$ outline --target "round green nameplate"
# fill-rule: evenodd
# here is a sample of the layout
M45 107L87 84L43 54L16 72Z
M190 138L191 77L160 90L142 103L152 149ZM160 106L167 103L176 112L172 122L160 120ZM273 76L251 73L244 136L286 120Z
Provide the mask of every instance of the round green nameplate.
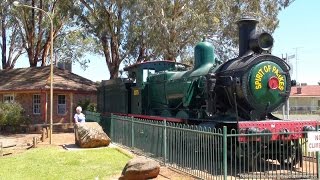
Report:
M283 102L283 98L280 94L286 91L286 77L283 72L284 72L279 65L271 61L264 61L254 66L251 70L249 77L249 88L251 93L253 97L256 101L257 105L262 106L276 106L280 103Z

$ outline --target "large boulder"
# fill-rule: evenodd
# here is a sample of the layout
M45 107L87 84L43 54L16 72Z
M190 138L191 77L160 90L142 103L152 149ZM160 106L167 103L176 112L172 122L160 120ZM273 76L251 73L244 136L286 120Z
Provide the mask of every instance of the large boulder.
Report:
M107 146L110 144L111 140L103 130L101 126L98 123L94 122L88 122L84 123L79 123L75 124L74 129L75 127L75 140L76 144L82 148L93 148Z
M119 179L120 180L145 180L155 178L157 177L160 171L160 167L159 163L153 160L149 159L148 159L145 157L140 156L132 159L126 164Z

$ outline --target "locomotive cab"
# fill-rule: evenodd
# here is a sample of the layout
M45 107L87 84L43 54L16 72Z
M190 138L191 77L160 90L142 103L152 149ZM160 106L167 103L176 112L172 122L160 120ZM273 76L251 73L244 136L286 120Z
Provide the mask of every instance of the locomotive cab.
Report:
M146 114L147 108L148 98L148 92L146 88L148 84L147 80L150 75L159 73L160 72L173 70L177 71L186 70L191 67L184 64L171 61L148 61L146 62L138 63L124 68L124 71L127 71L128 78L119 78L102 81L98 89L98 108L97 106L99 112L110 113L133 114ZM110 102L116 102L114 103L108 103Z
M156 74L160 72L166 71L179 70L177 71L185 70L189 68L189 66L184 64L171 61L147 61L145 62L138 63L124 68L124 71L127 71L129 75L129 79L132 79L136 84L136 86L132 86L130 90L128 91L131 91L131 97L130 102L131 112L129 113L138 114L148 114L149 97L148 99L149 93L148 88L148 83L147 81L150 75Z

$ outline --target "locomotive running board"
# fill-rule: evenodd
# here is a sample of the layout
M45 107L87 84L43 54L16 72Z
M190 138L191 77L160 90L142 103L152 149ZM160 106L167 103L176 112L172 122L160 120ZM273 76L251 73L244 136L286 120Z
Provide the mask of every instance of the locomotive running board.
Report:
M240 136L238 141L248 141L249 139L253 139L258 142L263 137L268 139L268 141L283 140L291 140L304 138L304 134L308 131L312 130L316 130L317 126L320 127L320 121L318 120L265 120L263 121L242 121L238 122L238 130L239 134L247 134L244 136ZM257 138L247 138L251 136ZM252 134L256 134L258 136L253 136Z

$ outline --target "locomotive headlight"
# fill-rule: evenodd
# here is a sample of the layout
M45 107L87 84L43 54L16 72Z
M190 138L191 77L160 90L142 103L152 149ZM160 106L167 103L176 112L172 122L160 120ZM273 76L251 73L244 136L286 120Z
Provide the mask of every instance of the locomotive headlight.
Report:
M268 86L269 88L274 90L278 89L279 85L279 81L277 77L273 76L269 78L268 82Z
M261 33L258 38L258 42L261 49L266 50L270 50L272 48L273 44L273 40L272 36L268 33Z
M250 44L249 42L250 49L257 53L260 53L262 51L266 51L270 50L273 46L273 42L274 42L273 38L270 33L264 32L263 33L257 34L250 38Z

